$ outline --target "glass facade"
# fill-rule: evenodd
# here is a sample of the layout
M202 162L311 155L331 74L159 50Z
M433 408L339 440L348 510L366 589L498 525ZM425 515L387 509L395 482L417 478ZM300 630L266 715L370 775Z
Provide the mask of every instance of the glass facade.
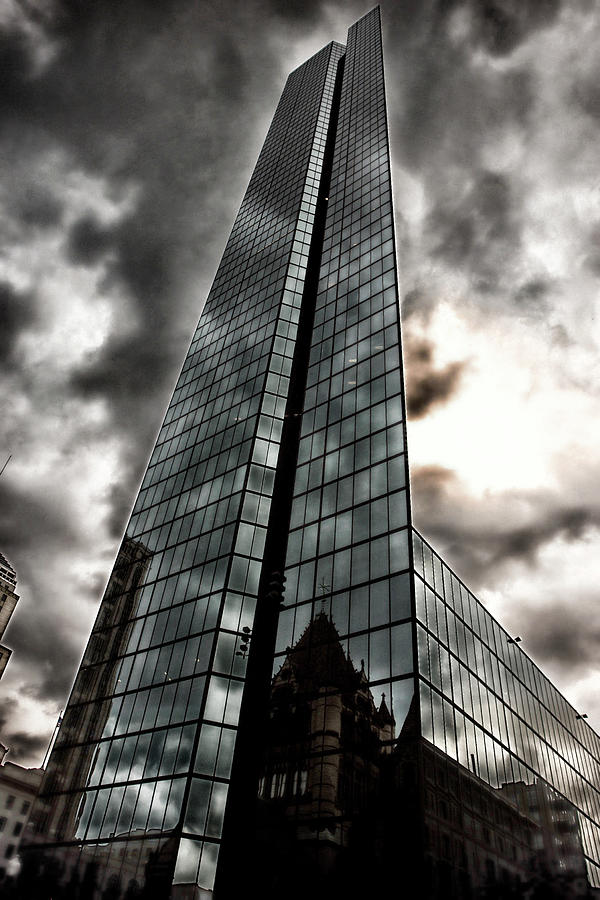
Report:
M580 863L584 858L587 878L593 887L600 887L600 738L574 709L420 535L413 530L419 689L423 738L528 813L533 785L544 784L554 789L553 793L570 812L571 820L562 815L562 834L578 834ZM559 854L565 870L569 854Z
M424 898L532 897L553 879L567 897L585 897L597 881L599 740L411 526L391 180L379 9L374 9L349 28L347 45L330 43L289 76L188 352L146 472L75 683L35 809L21 876L23 896L47 898L230 898L255 886L264 897L367 897L402 872L406 896Z

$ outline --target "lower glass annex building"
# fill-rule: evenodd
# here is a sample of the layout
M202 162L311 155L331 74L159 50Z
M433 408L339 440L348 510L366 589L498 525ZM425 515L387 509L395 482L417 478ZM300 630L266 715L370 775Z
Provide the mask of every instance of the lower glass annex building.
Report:
M380 890L414 898L592 897L600 884L600 739L411 525L394 232L379 11L376 7L350 28L346 46L331 42L289 76L164 419L77 677L34 811L20 878L22 896L46 898L230 898L254 892L263 897L376 896Z

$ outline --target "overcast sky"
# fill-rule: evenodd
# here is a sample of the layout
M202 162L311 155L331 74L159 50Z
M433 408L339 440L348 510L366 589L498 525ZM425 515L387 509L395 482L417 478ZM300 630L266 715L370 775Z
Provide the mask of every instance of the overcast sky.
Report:
M0 172L0 410L0 465L13 454L0 482L0 549L17 569L20 601L5 639L15 652L0 686L0 736L15 762L38 766L70 688L144 468L204 299L288 72L331 39L344 42L347 26L371 7L359 2L148 0L0 0ZM600 9L592 0L394 0L382 4L401 281L415 524L539 664L597 729L600 725L600 402L598 287L600 275Z

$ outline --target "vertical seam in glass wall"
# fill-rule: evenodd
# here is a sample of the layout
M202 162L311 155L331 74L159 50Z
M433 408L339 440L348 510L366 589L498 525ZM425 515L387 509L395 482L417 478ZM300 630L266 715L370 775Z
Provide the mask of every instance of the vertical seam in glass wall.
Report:
M412 500L408 459L407 418L403 351L400 309L400 281L398 263L393 195L392 163L390 149L385 78L385 67L382 46L379 58L381 69L385 126L384 131L389 173L387 192L391 210L390 219L392 231L392 251L394 258L395 284L397 292L397 304L396 327L399 355L402 418L406 490L407 532L409 571L409 583L412 624L412 637L414 669L414 687L419 731L421 727L421 709L418 701L419 691L419 677L417 661L418 647L416 629L416 602L414 580L414 559L412 527ZM379 28L378 34L379 40L383 45L380 8L376 6Z
M330 180L334 173L334 163L338 173L343 170L343 184L340 190L340 195L343 200L341 210L345 207L347 191L348 171L348 161L350 153L350 142L345 139L339 148L338 142L342 140L344 129L349 127L353 99L356 68L356 41L354 37L356 26L352 26L347 33L346 53L340 63L340 74L335 114L335 134L332 141L330 167ZM323 490L320 490L318 499L319 513L315 523L317 527L317 532L311 594L314 600L308 602L314 603L318 588L316 582L319 569L319 561L328 555L320 553L321 534L323 514ZM318 305L319 297L325 294L327 289L319 291L318 282L321 266L319 262L316 278L315 297L313 315ZM329 205L325 210L321 246L327 231L328 224L333 228L334 220L330 221ZM348 123L342 123L342 134L338 134L339 114L348 110ZM298 561L299 577L304 561L302 555ZM323 449L323 466L327 454L325 445ZM314 406L316 411L318 407L317 399L315 396ZM337 302L337 282L336 284L336 304ZM298 597L294 606L298 606ZM328 197L330 186L328 183ZM329 406L329 397L326 404ZM339 478L335 481L339 484Z

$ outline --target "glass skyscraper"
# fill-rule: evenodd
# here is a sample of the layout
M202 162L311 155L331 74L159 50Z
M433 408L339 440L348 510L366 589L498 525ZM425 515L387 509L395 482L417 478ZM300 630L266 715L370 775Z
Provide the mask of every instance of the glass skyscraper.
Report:
M600 740L412 527L410 510L394 231L379 8L351 26L346 46L331 42L289 76L167 410L71 695L32 818L20 882L31 898L228 898L252 891L264 896L369 896L394 880L407 898L589 897L600 884Z

